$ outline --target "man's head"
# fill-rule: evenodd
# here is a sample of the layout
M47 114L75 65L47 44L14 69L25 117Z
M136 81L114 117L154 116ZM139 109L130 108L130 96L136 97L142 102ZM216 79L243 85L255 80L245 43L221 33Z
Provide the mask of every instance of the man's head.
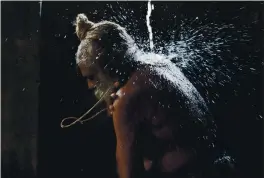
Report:
M97 23L94 23L88 20L88 18L83 14L78 14L76 20L76 33L80 41L80 45L76 54L76 61L79 68L83 76L87 79L87 83L89 88L94 88L96 97L100 98L104 92L106 92L109 87L113 87L113 84L118 81L122 83L121 79L123 80L129 76L132 70L131 61L131 57L136 49L135 43L132 39L126 32L126 30L117 24L111 22L105 21ZM105 102L109 100L109 96L106 96Z

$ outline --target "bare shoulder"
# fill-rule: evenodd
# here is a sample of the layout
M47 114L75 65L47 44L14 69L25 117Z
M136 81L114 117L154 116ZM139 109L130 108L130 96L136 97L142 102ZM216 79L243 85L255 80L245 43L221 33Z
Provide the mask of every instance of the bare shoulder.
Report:
M126 112L126 114L135 115L143 114L140 108L142 108L145 104L147 98L147 94L151 89L151 88L146 81L148 78L146 72L144 71L139 70L134 73L133 74L124 86L117 91L116 95L118 96L116 100L114 101L113 105L115 109L115 112Z

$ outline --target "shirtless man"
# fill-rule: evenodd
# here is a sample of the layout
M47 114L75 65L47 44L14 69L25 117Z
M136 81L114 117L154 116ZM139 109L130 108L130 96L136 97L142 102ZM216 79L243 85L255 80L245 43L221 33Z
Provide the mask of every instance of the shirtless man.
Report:
M84 14L78 14L76 21L76 34L80 40L80 44L76 56L76 62L82 74L87 80L88 88L93 89L98 98L107 93L103 96L113 120L116 137L116 155L119 178L139 178L150 174L155 177L205 177L204 171L209 175L211 162L210 155L215 146L215 137L216 127L212 117L203 99L195 88L179 69L169 60L156 55L146 55L139 50L131 37L127 34L126 30L117 24L106 21L95 23L91 22Z

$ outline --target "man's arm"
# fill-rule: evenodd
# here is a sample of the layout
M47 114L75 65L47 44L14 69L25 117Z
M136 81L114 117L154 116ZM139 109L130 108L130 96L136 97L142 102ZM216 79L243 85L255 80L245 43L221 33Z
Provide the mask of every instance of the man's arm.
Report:
M138 123L140 115L137 111L139 106L138 99L138 95L139 91L137 87L133 86L129 86L129 83L117 93L118 97L113 104L114 109L112 115L113 113L113 120L117 143L116 148L116 155L119 177L122 178L140 178L143 170L144 170L143 163L143 159L140 154L137 148L136 139L136 127L137 127L136 123Z

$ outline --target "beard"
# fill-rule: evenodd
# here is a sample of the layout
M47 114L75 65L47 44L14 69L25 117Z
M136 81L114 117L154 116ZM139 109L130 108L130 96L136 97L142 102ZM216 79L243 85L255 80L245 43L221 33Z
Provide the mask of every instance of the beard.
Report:
M97 88L94 90L94 94L97 100L101 99L106 91L99 88Z
M94 94L97 100L99 100L103 98L101 97L104 97L102 101L101 103L105 108L106 106L107 115L108 117L112 117L112 115L109 107L112 103L111 96L110 96L112 92L110 91L109 90L107 94L104 94L108 91L104 89L97 88L96 90L95 88Z
M111 93L111 88L109 91L109 88L98 87L94 90L94 94L97 100L99 100L103 98L104 101L107 106L108 107L111 103L111 96L110 96L112 92Z

